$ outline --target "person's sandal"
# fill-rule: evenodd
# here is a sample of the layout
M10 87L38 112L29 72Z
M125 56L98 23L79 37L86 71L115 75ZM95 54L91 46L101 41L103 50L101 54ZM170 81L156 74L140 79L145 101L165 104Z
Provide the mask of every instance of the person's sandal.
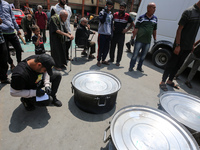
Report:
M109 65L109 62L107 61L102 61L102 64Z
M173 82L169 84L169 83L166 84L176 89L180 89L178 88L180 87Z
M187 87L192 89L192 86L190 82L188 81L185 82L185 83Z
M168 87L167 89L166 84L159 84L160 88L164 91L168 91Z
M99 62L97 62L97 66L100 67L101 67L101 63Z

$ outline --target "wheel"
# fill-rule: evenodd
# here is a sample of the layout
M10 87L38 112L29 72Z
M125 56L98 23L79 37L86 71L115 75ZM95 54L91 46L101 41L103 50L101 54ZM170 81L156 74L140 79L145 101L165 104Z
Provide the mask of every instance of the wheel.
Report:
M153 55L152 60L154 65L160 68L164 69L171 56L171 54L169 50L165 49L160 49L158 50L153 53Z

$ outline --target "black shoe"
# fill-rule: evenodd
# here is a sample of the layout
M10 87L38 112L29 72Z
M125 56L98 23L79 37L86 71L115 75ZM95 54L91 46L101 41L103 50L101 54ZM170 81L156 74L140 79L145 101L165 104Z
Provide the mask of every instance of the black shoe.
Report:
M129 52L130 50L130 42L128 42L127 44L126 42L126 46L128 50Z
M28 102L23 98L20 99L22 103L27 111L31 111L35 110L35 106L29 102Z
M188 81L185 82L185 83L187 86L188 87L192 89L192 86L190 82Z
M61 101L59 101L56 97L54 98L53 99L52 104L53 104L58 107L61 107L62 105Z
M115 61L110 59L107 61L113 63Z
M10 84L11 83L10 79L7 78L6 80L1 80L1 83L4 84Z
M145 71L141 68L137 68L138 71L143 72Z
M82 53L81 51L81 55L87 56L87 53L83 51Z

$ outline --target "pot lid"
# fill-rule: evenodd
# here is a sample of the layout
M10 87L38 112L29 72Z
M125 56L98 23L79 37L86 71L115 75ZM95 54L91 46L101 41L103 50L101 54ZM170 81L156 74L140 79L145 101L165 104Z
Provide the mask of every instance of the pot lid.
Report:
M163 109L173 117L181 123L190 128L196 131L200 132L200 99L192 95L186 94L179 92L165 92L160 98L160 103Z
M160 110L148 107L142 106L130 106L122 109L116 113L111 122L111 135L113 142L115 146L118 150L194 150L199 149L197 144L191 134L187 129L170 117L164 112Z
M111 94L116 92L121 88L121 84L119 79L113 75L112 74L100 71L86 71L79 73L74 76L72 80L72 83L74 87L83 92L88 94L95 95L106 95Z

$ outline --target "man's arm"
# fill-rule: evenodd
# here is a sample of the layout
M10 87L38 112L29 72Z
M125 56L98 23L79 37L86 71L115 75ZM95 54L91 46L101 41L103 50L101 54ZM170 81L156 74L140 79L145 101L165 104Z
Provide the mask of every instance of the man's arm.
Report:
M132 21L128 28L124 29L122 32L122 33L126 33L128 31L133 27L134 23Z
M133 39L134 39L137 34L138 30L138 28L135 28L133 32L132 40Z
M155 42L157 38L156 39L157 31L158 30L153 30L153 37Z
M180 50L180 45L181 33L184 26L183 25L179 25L177 30L176 35L175 41L176 43L174 44L179 44L179 46L176 46L174 50L174 52L177 56L179 54Z

